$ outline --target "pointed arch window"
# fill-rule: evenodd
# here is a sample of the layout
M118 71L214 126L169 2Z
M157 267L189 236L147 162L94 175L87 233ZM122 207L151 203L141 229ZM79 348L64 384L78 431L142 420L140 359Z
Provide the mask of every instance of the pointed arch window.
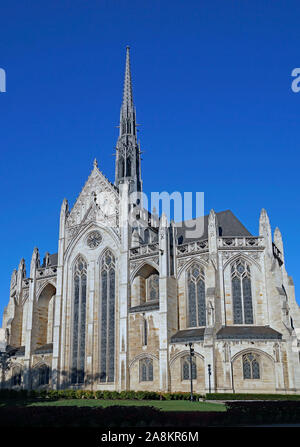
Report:
M152 273L147 279L147 301L158 301L159 299L159 275L156 273Z
M232 292L233 306L233 318L234 324L253 324L253 310L252 301L251 280L251 276L250 267L244 260L238 260L232 264L231 269Z
M39 385L45 385L49 384L50 376L50 369L48 365L44 364L40 366L38 372L38 379Z
M260 373L259 356L253 353L243 354L243 375L244 379L260 379Z
M22 370L20 366L18 365L16 366L14 366L12 370L12 376L11 380L12 386L20 386L22 381Z
M49 385L50 380L51 376L51 370L50 368L47 364L43 363L37 365L32 369L31 382L32 389L35 389L41 386L48 385Z
M190 380L190 367L191 369L190 360L190 356L188 355L184 357L183 357L181 362L181 366L182 372L181 370L182 380ZM197 378L197 371L196 362L194 358L192 361L192 378L193 380Z
M140 361L140 381L153 381L153 360L149 358L145 358L141 360Z
M115 258L111 251L107 250L103 255L101 259L101 269L100 273L101 277L100 280L101 288L100 292L101 296L100 311L100 322L101 320L100 329L100 382L114 382L115 378L115 362L114 364L115 356L115 298L116 292L115 287Z
M74 267L73 284L73 315L72 338L72 359L71 384L84 383L85 365L85 342L86 320L86 304L87 282L87 265L83 258L79 257Z
M206 309L205 286L205 279L204 270L197 265L193 265L188 271L187 275L188 287L188 327L206 326Z

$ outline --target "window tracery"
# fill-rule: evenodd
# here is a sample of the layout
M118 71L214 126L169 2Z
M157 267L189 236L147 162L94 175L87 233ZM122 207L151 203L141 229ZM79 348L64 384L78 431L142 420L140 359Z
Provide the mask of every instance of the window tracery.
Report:
M243 363L243 375L244 379L260 379L260 370L259 357L257 354L251 353L246 353L248 354L244 354L242 359Z
M204 270L197 265L193 265L189 270L187 274L188 288L188 327L206 326L206 309L205 286L205 281Z
M74 267L73 284L73 313L72 344L72 360L71 383L75 384L84 382L85 366L85 341L86 319L86 300L87 278L87 265L83 258L79 257Z
M115 353L115 284L115 258L111 251L107 250L103 255L101 259L100 284L101 289L100 292L101 297L100 312L100 322L101 320L100 329L100 382L114 382L115 374L115 365L114 361Z
M188 355L184 357L183 356L181 363L181 367L182 371L181 372L182 380L190 380L190 367L191 369L190 360L190 356ZM196 361L194 358L192 361L192 378L193 380L197 378L197 370Z
M140 373L140 381L153 381L153 360L149 358L144 358L139 361Z
M253 310L252 301L251 280L251 276L250 267L244 260L238 260L231 265L232 296L233 304L233 318L234 324L253 324Z

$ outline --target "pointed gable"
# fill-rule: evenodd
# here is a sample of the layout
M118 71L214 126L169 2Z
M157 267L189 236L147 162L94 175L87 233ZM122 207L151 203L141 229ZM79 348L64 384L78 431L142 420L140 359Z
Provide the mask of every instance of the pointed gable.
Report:
M75 227L85 225L94 220L95 221L104 222L114 227L118 226L119 195L118 190L103 174L98 168L97 163L94 163L94 167L67 218L67 228Z

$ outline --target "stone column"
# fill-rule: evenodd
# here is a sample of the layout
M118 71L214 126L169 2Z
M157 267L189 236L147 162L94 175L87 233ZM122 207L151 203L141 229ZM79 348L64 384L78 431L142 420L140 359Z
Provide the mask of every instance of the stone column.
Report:
M159 307L160 320L159 329L159 341L160 345L159 354L160 388L161 391L169 391L168 355L168 285L169 263L169 243L168 222L165 214L163 213L160 220L159 235L159 250L160 254L159 259Z
M218 250L217 246L218 228L217 218L213 208L210 212L208 220L208 236L209 258L209 266L206 273L206 308L210 307L210 312L214 312L215 316L213 317L206 312L208 321L209 316L213 323L209 325L207 320L207 327L205 328L204 337L205 365L205 384L206 392L209 392L209 379L210 383L211 392L215 392L215 366L214 343L215 326L216 316L221 320L221 314L220 297L218 302L216 298L217 284L218 260ZM210 365L211 376L208 373L208 366Z
M271 227L268 215L265 209L262 208L259 221L259 236L262 236L264 239L264 244L265 248L263 257L264 261L263 265L264 281L264 288L266 299L264 307L265 325L270 325L270 314L271 312L269 300L269 296L271 296L271 292L272 276L271 267L273 255L272 254L272 236Z
M120 219L121 246L118 270L119 296L119 381L118 386L119 390L125 390L129 389L128 351L128 296L130 280L129 273L129 248L130 244L129 231L130 226L129 225L129 181L125 181L119 185L120 191L120 211L119 209Z
M36 270L39 265L39 253L38 248L35 247L33 251L30 268L30 277L29 279L30 283L29 287L28 308L26 328L25 345L24 368L24 386L27 390L31 388L31 377L30 370L31 366L32 344L32 337L33 319L34 307L36 284Z
M53 326L53 347L52 370L52 385L53 389L59 388L60 378L60 348L61 326L62 297L63 291L63 279L64 261L65 239L65 228L66 218L68 214L68 203L66 199L64 199L61 207L59 232L58 255L57 276L57 280L55 302L55 312Z

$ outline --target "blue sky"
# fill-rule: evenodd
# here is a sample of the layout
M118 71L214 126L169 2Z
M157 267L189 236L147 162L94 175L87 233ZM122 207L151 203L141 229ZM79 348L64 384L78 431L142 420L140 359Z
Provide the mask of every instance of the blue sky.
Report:
M1 4L0 31L0 65L7 73L7 92L0 93L1 147L0 179L2 195L0 280L0 316L8 301L10 274L24 256L28 271L33 247L38 245L42 257L46 251L57 252L59 210L64 196L73 204L92 168L93 159L97 157L100 169L114 181L114 151L122 92L126 45L130 44L134 94L143 153L142 175L145 191L205 191L205 211L231 209L253 234L257 234L261 207L267 208L273 231L278 225L283 235L287 270L294 277L298 299L300 303L299 236L300 207L299 202L300 93L291 91L291 71L300 65L299 40L300 1L232 0L138 1L134 0L84 1L72 0L12 1Z

